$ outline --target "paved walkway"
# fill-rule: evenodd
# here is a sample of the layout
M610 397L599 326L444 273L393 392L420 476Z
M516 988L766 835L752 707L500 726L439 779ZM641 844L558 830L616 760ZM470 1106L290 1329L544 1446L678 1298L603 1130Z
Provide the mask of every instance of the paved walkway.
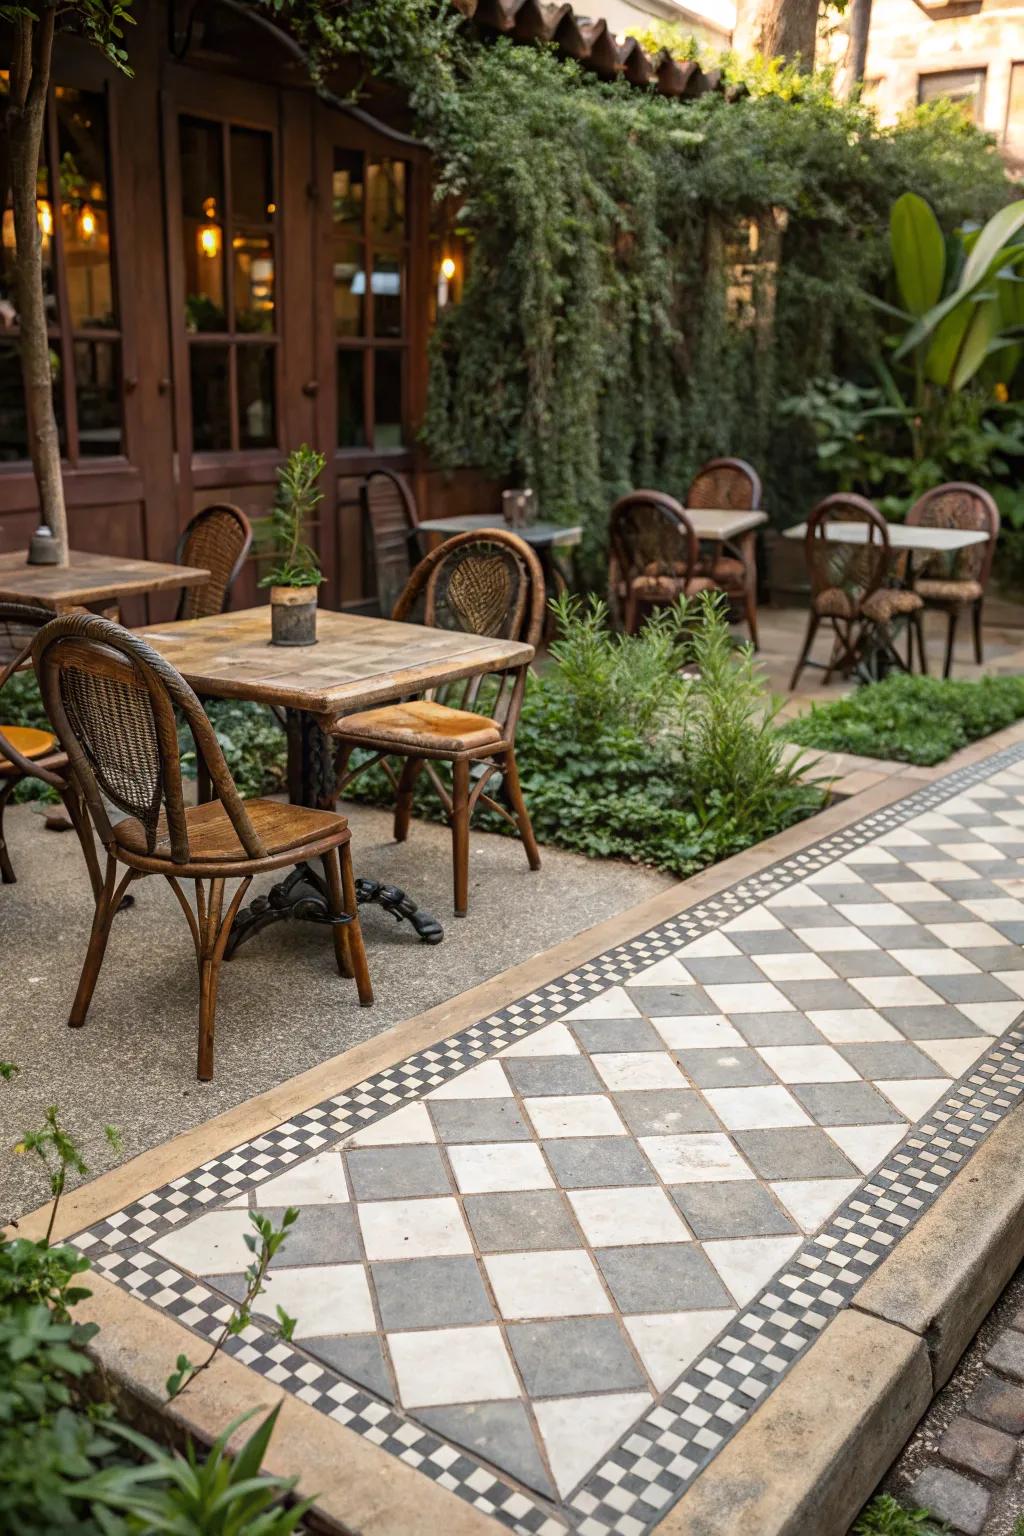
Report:
M102 1275L208 1336L242 1290L249 1208L303 1213L274 1268L265 1302L299 1318L293 1345L254 1325L228 1348L265 1376L515 1531L640 1536L653 1527L884 1257L1017 1097L1014 1025L1024 1005L1024 750L1020 745L920 789L470 1026L138 1200L77 1238Z

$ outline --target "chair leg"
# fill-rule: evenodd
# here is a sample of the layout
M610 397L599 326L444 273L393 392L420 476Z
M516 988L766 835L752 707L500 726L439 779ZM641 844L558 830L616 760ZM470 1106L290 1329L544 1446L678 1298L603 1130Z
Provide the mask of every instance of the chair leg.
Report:
M983 599L979 599L973 604L972 616L975 660L978 665L983 665L983 630L982 626L983 610Z
M465 916L468 904L469 814L469 758L461 757L453 760L453 781L451 823L454 873L454 907L456 916Z
M741 552L745 571L743 597L745 617L751 641L755 651L760 650L757 623L757 579L756 556L756 534L752 531L741 539Z
M352 864L350 846L346 843L337 851L336 856L340 863L344 908L351 918L345 929L360 1005L364 1007L372 1006L373 992L361 929L355 881Z
M328 908L332 917L342 916L345 912L340 865L338 852L335 848L321 857L328 894ZM351 980L354 975L348 938L348 925L335 923L332 929L336 962L339 975Z
M790 691L794 690L798 680L807 662L820 622L819 616L812 612L809 616L808 626L803 646L789 684Z
M911 628L912 636L916 634L917 647L920 665L921 675L928 676L928 667L924 631L924 616L922 611L918 611L911 616ZM913 665L911 660L911 671Z
M87 810L73 785L68 783L61 793L61 799L78 837L83 853L93 894L94 900L98 900L103 886L103 877L100 870L95 841Z
M943 676L945 678L949 678L951 674L954 654L954 643L958 617L958 610L955 606L950 608L948 618L947 636Z
M410 757L404 763L399 780L396 797L393 834L395 842L403 842L407 839L413 806L414 787L419 774L423 766L423 759Z
M536 872L541 866L540 856L529 813L522 792L514 750L510 747L504 757L504 772L507 794L515 816L520 837L524 847L530 869Z
M223 877L211 878L208 901L204 912L199 892L200 880L196 880L199 921L199 969L200 991L197 1064L197 1076L200 1081L210 1081L213 1076L215 1020L222 947L218 945L225 883Z
M88 947L78 986L68 1019L69 1028L79 1028L84 1025L106 949L112 921L125 887L135 873L130 870L121 885L115 889L117 868L116 860L108 855L105 877L97 899Z
M11 863L3 829L3 817L6 806L19 781L16 777L0 786L0 881L5 884L11 884L16 883L16 877Z

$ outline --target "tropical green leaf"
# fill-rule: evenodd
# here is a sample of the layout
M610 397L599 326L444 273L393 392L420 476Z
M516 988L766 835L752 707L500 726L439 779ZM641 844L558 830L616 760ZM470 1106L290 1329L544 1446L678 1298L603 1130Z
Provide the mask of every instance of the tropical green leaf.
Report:
M907 309L916 317L924 314L940 299L946 268L946 249L944 236L934 213L927 201L915 193L906 192L893 205L890 222L891 249L898 288Z

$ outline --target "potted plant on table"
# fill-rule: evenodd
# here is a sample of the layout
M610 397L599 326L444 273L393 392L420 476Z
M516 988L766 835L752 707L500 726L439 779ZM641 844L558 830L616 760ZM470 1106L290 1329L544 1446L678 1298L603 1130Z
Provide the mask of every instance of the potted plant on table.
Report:
M275 563L259 582L260 586L270 588L271 624L271 642L280 645L310 645L316 642L317 588L323 579L317 554L303 539L305 523L324 496L318 482L325 465L325 456L305 444L290 453L284 465L278 469L278 490L272 513L257 526L266 551L274 553Z

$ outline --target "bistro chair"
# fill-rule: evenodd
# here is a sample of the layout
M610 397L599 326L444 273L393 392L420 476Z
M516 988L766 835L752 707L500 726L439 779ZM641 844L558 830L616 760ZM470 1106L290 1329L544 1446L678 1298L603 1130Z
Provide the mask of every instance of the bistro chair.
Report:
M894 649L891 626L896 617L906 617L917 633L919 648L923 648L921 629L922 600L916 593L885 585L891 564L891 546L887 522L870 501L854 493L839 493L826 498L814 508L808 520L804 544L811 591L811 609L804 643L789 685L793 691L805 665L821 666L808 660L821 621L828 620L834 637L830 661L824 665L826 685L836 669L847 675L855 672L870 681L867 663L876 651L886 662L902 670L909 670ZM858 544L829 540L829 528L846 522L867 525L866 542Z
M609 585L617 600L623 626L627 633L635 633L649 609L675 602L679 596L691 596L700 591L717 590L714 580L699 573L699 547L694 528L684 508L673 497L658 491L638 490L621 497L611 509L609 529L610 557Z
M336 791L340 796L357 775L373 764L382 761L396 790L394 837L399 843L407 838L416 780L424 768L447 814L452 833L455 914L464 917L468 902L469 825L480 802L517 829L531 870L540 869L540 858L517 770L514 742L528 671L525 664L507 670L462 680L407 701L341 717L330 733L336 740ZM545 583L538 557L518 536L500 528L459 533L434 549L420 562L394 608L392 618L483 636L505 637L537 647L545 617ZM485 791L495 773L501 776L501 801ZM350 755L357 748L373 754L354 768L349 767ZM450 789L437 770L439 762L451 763L452 779ZM397 777L388 759L405 759ZM482 698L489 714L473 708Z
M20 784L33 777L54 789L60 797L81 844L94 896L98 897L102 882L95 844L80 796L68 773L68 762L53 732L39 728L0 724L0 878L4 884L14 884L16 879L3 831L4 810ZM0 604L0 691L12 674L28 662L35 636L54 617L53 610L31 605L6 602ZM2 704L0 700L0 722L2 718Z
M390 613L407 585L413 569L419 558L419 548L416 531L419 519L413 495L404 479L390 470L375 470L364 479L360 490L369 565L372 569L380 613L385 615Z
M115 914L130 883L155 873L167 878L186 917L196 950L200 985L198 1078L212 1079L215 1016L220 965L235 917L254 875L319 857L324 866L338 972L355 978L360 1004L368 1007L373 998L360 927L346 820L336 813L263 799L241 799L212 727L198 699L181 675L140 638L98 616L71 613L55 619L36 635L33 655L47 710L108 857L80 982L67 1022L74 1028L84 1025ZM184 805L176 710L186 726L210 777L213 799L194 807ZM194 880L197 904L193 912L180 881ZM240 881L225 910L225 882ZM105 801L125 814L112 825Z
M947 634L943 677L950 677L955 636L960 613L971 610L975 660L980 665L983 661L982 619L984 598L991 571L1000 524L999 510L990 493L971 483L949 482L927 492L918 499L907 513L906 522L910 526L979 530L988 533L987 543L974 545L950 555L939 553L916 554L910 577L913 591L923 599L926 608L947 613Z
M210 570L210 579L203 585L183 589L176 616L178 620L192 619L219 614L227 609L233 584L241 569L252 542L252 529L248 517L239 507L227 503L211 505L196 513L184 529L177 546L174 562Z
M761 510L762 489L759 475L747 462L737 458L715 458L706 462L698 471L691 483L686 498L686 508L752 511ZM701 561L699 573L710 577L718 588L733 602L742 603L745 619L753 646L758 648L757 613L757 576L753 537L743 536L742 540L735 543L725 540L716 543L708 559Z

